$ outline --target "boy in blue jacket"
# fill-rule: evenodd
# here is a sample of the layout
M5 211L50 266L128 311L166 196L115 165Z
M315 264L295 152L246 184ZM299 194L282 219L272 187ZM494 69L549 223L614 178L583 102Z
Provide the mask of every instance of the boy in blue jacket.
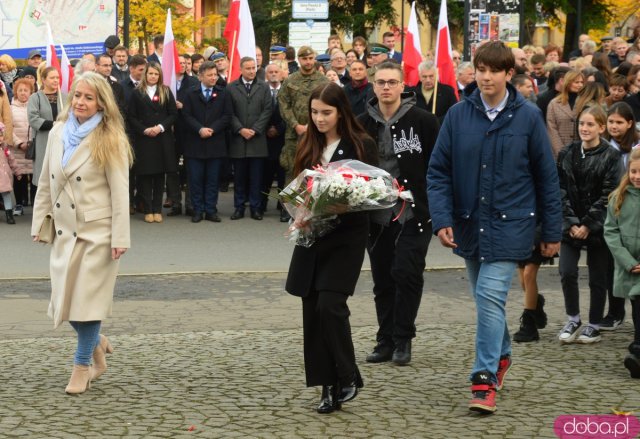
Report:
M562 214L558 177L544 123L539 109L524 99L509 82L514 71L515 61L511 50L500 41L486 43L478 48L474 60L477 82L466 87L464 99L450 109L442 125L431 159L427 176L428 197L432 218L433 230L443 244L465 259L471 290L477 310L476 357L471 374L472 388L471 410L483 413L494 413L496 392L502 388L505 375L511 364L511 343L505 317L505 303L517 262L528 259L533 248L536 225L539 215L542 228L541 250L544 256L552 256L560 249Z

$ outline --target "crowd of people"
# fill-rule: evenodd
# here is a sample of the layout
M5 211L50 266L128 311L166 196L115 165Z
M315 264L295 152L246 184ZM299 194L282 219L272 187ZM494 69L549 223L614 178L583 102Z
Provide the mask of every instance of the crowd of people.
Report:
M84 56L75 66L77 78L67 104L60 99L58 70L45 66L38 51L29 54L28 66L18 70L12 59L0 55L0 145L0 187L8 224L37 199L32 233L37 239L48 210L60 207L50 194L55 178L66 178L51 156L53 146L71 163L85 136L95 142L94 130L105 130L105 122L119 112L135 157L129 172L128 214L142 213L145 223L162 223L164 207L168 216L189 215L192 222L220 222L217 197L234 181L233 220L243 219L248 204L251 219L262 221L274 182L280 189L304 168L352 157L386 170L414 195L411 203L370 214L340 213L341 225L309 248L295 247L286 287L289 293L302 297L307 385L323 387L318 413L330 413L355 397L364 384L357 367L350 332L347 298L353 293L366 251L370 257L379 330L367 362L405 365L411 362L411 343L423 291L425 259L432 235L465 259L477 311L476 358L471 375L473 397L469 407L484 414L496 411L495 398L512 363L510 338L505 319L506 296L517 267L524 295L524 309L514 341L535 342L548 321L535 279L540 265L558 257L567 321L557 337L562 344L600 342L603 331L616 330L625 320L625 299L631 299L635 336L624 363L634 378L640 378L640 251L637 206L640 187L640 93L640 39L602 38L600 46L584 35L566 62L558 46L509 48L499 41L481 44L469 62L453 51L457 83L455 88L438 81L437 68L428 53L419 67L419 83L406 85L394 33L385 33L380 44L357 37L346 52L338 35L330 36L325 54L308 47L271 46L267 64L257 46L256 57L240 59L240 78L230 81L228 55L210 46L201 54L179 55L176 95L162 83L163 36L155 37L152 56L131 55L114 35L105 40L105 54ZM86 315L63 301L69 290L61 287L53 311L56 321L71 320L79 335L78 354L68 393L82 393L106 368L105 354L112 350L98 323L111 312L107 304L117 263L105 275L105 290L94 314ZM581 321L578 282L578 261L586 249L590 295L588 319ZM92 221L121 215L122 196L115 206L93 210ZM110 255L116 262L128 246L128 226L118 226L126 231ZM108 166L103 186L113 189L122 167ZM77 227L72 221L57 231L62 247ZM95 163L128 163L127 159L95 153ZM84 280L77 270L65 270L63 280L76 284ZM77 259L91 247L69 255L61 248L55 260ZM280 221L290 221L287 211L278 204ZM66 208L76 209L73 200L62 200ZM88 369L92 355L99 374Z

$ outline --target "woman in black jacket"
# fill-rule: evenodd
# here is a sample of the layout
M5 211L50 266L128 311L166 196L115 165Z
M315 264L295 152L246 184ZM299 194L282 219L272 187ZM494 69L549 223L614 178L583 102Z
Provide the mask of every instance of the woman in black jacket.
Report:
M317 409L317 413L329 413L340 408L342 403L353 399L363 384L356 364L349 320L348 297L353 294L362 266L368 234L368 216L366 212L339 214L339 223L333 231L319 238L309 247L296 246L293 253L285 289L291 294L302 297L303 309L304 353L307 386L322 386L322 398ZM343 89L332 82L317 87L311 94L308 107L310 123L307 131L298 146L294 170L296 174L315 165L346 159L356 159L369 164L377 164L376 146L355 119Z
M563 207L563 237L561 245L559 268L565 301L565 307L569 320L560 333L559 338L560 343L593 343L601 340L599 326L603 318L608 280L609 251L603 237L603 228L607 212L608 195L617 187L620 175L620 153L601 137L606 129L607 117L601 106L594 105L585 109L579 117L578 130L581 140L568 145L559 153L557 162ZM579 332L581 326L578 283L578 263L582 246L586 247L590 294L589 323Z
M133 143L136 164L135 168L137 177L140 184L144 206L145 222L150 223L163 221L161 213L165 174L178 172L177 166L173 128L177 115L176 101L170 89L163 84L162 70L159 64L152 62L147 65L145 73L136 90L132 93L128 108L128 121L133 133Z

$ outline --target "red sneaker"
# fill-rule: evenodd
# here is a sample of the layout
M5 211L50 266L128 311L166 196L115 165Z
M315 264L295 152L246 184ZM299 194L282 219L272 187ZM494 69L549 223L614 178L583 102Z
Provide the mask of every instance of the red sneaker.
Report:
M499 391L503 388L504 380L505 377L512 364L511 355L507 355L500 358L498 367L496 375L497 381L496 390Z
M472 398L469 404L469 409L484 414L490 414L496 412L496 404L495 400L496 394L496 386L491 382L489 373L484 370L473 375L471 388L472 394Z

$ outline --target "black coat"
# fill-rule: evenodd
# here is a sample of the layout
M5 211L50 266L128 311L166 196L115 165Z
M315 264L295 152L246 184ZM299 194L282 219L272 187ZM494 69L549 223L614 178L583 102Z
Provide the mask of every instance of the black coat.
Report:
M633 113L637 122L640 121L640 92L633 94L627 96L623 101L630 105L633 111Z
M558 155L557 164L563 208L563 241L576 246L582 246L586 240L578 240L569 236L570 228L575 225L579 226L584 225L588 227L590 232L586 242L596 244L603 244L603 228L607 213L608 196L618 185L621 172L621 166L620 153L606 141L602 141L597 148L585 151L582 159L581 141L577 141L567 146Z
M185 158L206 159L221 158L228 157L226 132L231 120L233 110L231 101L222 87L215 85L212 89L212 97L206 102L200 87L191 90L184 98L182 113L186 128L186 141L184 145L184 154ZM214 130L213 136L203 140L199 134L199 130L204 127L208 127Z
M268 156L269 160L278 161L282 147L283 147L285 139L285 133L286 125L280 113L278 100L274 98L273 102L271 117L267 126L267 130L271 127L275 128L278 134L274 137L267 137Z
M333 291L351 295L354 291L361 269L364 258L368 235L369 224L367 212L356 212L339 215L339 223L336 228L326 235L317 239L311 247L295 246L293 253L285 288L287 292L295 296L306 297L312 291ZM351 158L357 158L352 145L342 139L330 161L335 161ZM370 139L365 139L365 149L368 157L363 161L373 165L377 165L377 149L375 143Z
M171 91L167 89L167 97L163 105L159 103L159 89L152 101L146 93L137 90L132 93L129 103L127 118L131 132L136 164L135 169L137 175L146 175L163 173L178 172L175 151L175 142L173 128L177 115L177 110L175 100ZM144 132L145 128L153 127L159 124L163 126L164 131L154 137L145 136Z
M416 106L425 110L433 114L437 117L440 124L444 121L444 117L451 106L455 105L459 101L456 97L454 89L451 86L438 82L437 91L436 109L435 114L432 110L433 106L433 94L427 103L422 92L420 83L411 89L410 90L415 92L417 101Z
M187 134L186 127L182 113L182 109L178 109L178 115L175 126L176 152L178 156L182 155L184 151L184 145L186 141ZM194 77L188 75L184 75L179 88L176 92L177 96L177 101L183 103L187 94L191 91L200 87L200 82Z
M352 82L346 84L343 89L351 105L352 110L354 115L358 116L366 111L366 103L375 96L371 82L361 88L354 88Z

